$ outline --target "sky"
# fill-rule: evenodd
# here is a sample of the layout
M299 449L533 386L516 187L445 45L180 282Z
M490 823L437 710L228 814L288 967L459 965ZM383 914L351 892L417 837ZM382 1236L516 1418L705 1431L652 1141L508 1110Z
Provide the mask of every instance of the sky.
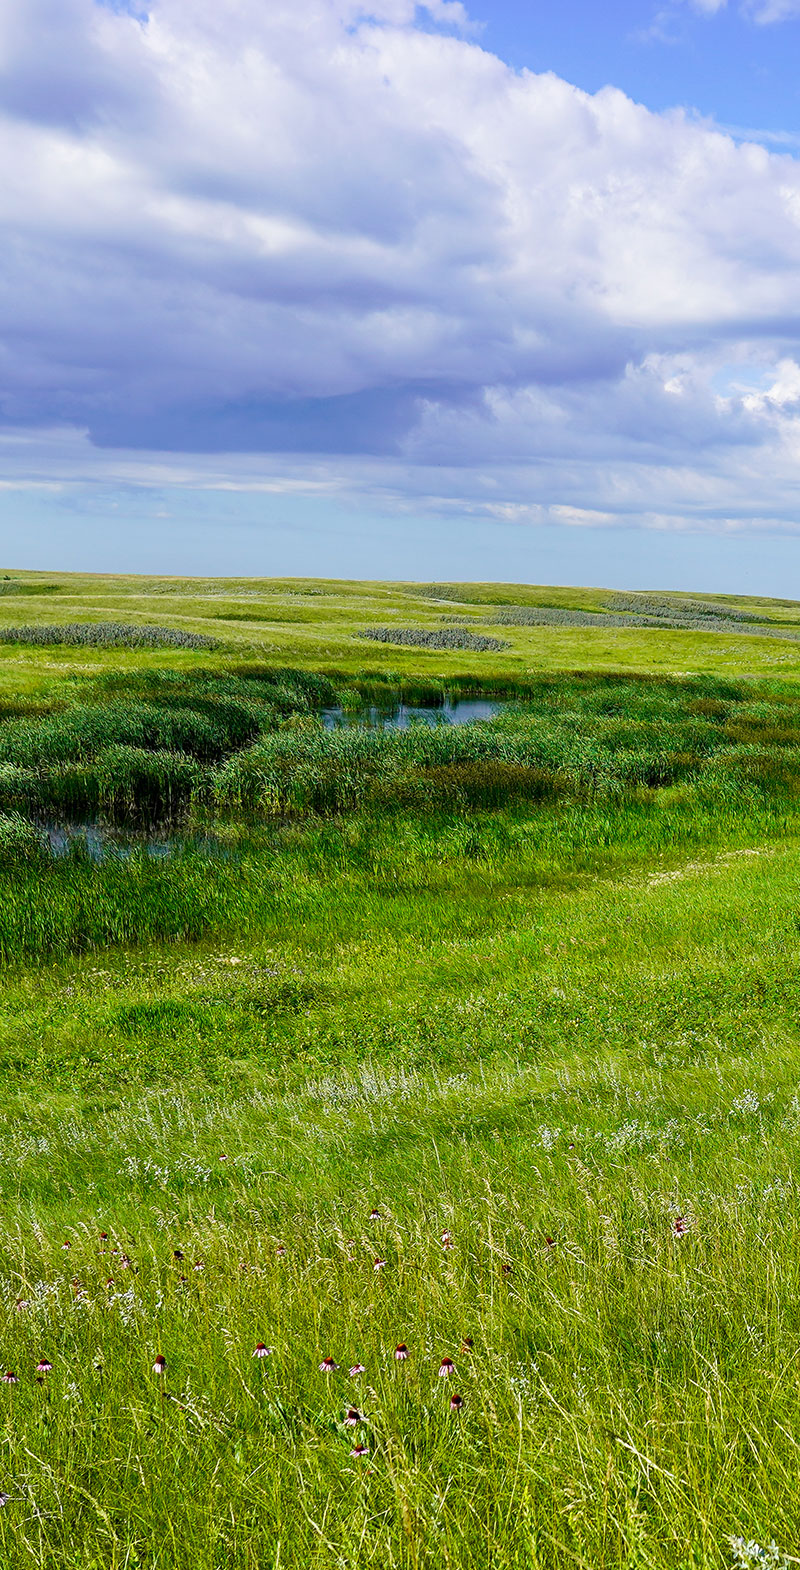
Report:
M0 0L0 568L587 583L800 596L800 0L429 0L375 0L368 11L352 0L29 0Z

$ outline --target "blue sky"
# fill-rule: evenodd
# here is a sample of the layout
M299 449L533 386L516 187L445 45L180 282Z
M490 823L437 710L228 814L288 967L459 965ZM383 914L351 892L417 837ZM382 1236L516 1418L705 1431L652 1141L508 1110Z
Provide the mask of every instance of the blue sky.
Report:
M0 562L13 567L479 578L800 593L800 99L794 69L800 43L800 0L622 0L549 3L376 0L368 16L351 0L151 0L147 8L89 0L0 0Z
M490 0L474 14L482 20L481 42L517 68L551 70L592 94L609 83L656 111L681 105L724 126L772 133L780 140L800 137L800 7L778 25L754 21L753 15L732 2L714 11L684 3L647 4L647 0L611 0L595 5L586 0L561 0L555 5L542 0Z

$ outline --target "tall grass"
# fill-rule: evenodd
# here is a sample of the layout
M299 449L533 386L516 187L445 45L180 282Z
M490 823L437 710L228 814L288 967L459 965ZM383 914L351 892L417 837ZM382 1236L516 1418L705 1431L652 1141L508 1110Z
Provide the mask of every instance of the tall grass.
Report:
M96 862L79 846L53 859L24 816L0 820L0 1076L0 1247L1 1563L45 1570L350 1570L365 1563L414 1570L715 1570L794 1562L800 1537L796 1481L800 1073L797 1043L800 699L793 689L721 680L531 679L526 697L488 724L324 733L313 712L331 687L281 674L110 678L53 714L0 722L7 774L105 780L127 816L158 809L165 778L208 803L209 779L232 821L216 840L185 837L160 859L142 842Z

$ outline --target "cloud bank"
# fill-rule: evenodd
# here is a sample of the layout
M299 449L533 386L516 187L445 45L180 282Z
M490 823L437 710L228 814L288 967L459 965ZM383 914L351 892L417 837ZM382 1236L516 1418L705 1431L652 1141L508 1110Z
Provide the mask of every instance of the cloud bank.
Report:
M153 0L146 12L90 0L0 0L0 457L7 485L68 484L116 475L121 482L324 489L376 498L388 506L585 524L618 520L658 527L795 528L800 467L800 163L678 114L653 114L610 87L591 97L554 76L515 72L471 38L467 13L455 0L376 0L366 16L355 0ZM789 0L770 0L757 15L789 15Z

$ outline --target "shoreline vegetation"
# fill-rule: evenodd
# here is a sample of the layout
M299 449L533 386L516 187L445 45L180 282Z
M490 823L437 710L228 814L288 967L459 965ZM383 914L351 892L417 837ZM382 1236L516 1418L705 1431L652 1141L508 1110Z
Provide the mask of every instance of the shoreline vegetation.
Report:
M0 952L2 1403L0 1546L4 1563L46 1570L324 1570L373 1563L413 1570L722 1570L794 1563L800 1550L797 1226L800 1202L800 602L493 585L120 579L9 573L0 588ZM465 724L370 725L371 711L483 696L502 700L494 716ZM15 595L27 593L31 638L13 641ZM397 636L420 627L425 643L360 639L366 627ZM53 825L86 829L53 852ZM496 625L511 647L474 649ZM353 723L326 730L322 712L335 706Z

